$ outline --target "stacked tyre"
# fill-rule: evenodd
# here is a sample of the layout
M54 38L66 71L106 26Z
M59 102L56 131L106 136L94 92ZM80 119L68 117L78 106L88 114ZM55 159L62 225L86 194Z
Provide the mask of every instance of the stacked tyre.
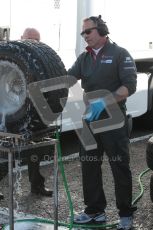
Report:
M66 75L66 70L64 65L60 58L54 50L47 45L43 43L29 40L25 41L16 41L0 42L0 120L1 118L0 127L2 129L4 125L8 132L20 133L24 130L29 130L33 132L45 128L45 126L42 122L39 115L36 111L32 103L27 95L27 87L29 83L59 77ZM44 95L49 105L54 113L62 112L63 108L60 103L60 98L66 98L65 103L68 95L68 89L63 88L61 89L57 89L49 92L45 92Z

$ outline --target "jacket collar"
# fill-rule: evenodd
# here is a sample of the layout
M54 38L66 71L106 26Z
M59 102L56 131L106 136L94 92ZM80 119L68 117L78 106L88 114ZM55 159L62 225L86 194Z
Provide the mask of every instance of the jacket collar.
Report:
M89 46L87 46L86 49L87 52L93 55L95 55L94 50ZM109 38L108 38L105 44L101 49L98 54L102 52L102 49L103 51L105 47L109 44L110 44Z

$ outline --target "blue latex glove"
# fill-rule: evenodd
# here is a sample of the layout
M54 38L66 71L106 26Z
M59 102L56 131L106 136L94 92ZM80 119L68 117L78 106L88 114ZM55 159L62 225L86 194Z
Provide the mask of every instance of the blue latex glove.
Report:
M85 120L89 122L96 120L98 120L99 117L102 111L105 109L106 105L103 99L101 98L99 99L98 99L92 102L90 102L89 108L88 108L85 116L84 117Z

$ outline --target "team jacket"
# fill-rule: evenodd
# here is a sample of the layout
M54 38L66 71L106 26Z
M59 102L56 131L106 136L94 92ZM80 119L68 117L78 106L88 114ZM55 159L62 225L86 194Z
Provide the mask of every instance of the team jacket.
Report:
M93 50L89 47L86 48L86 52L83 52L78 58L71 68L68 70L68 74L73 76L79 80L81 79L81 85L85 92L95 91L102 89L107 90L111 92L115 92L120 86L124 86L128 88L129 94L130 95L134 93L136 89L136 80L137 76L136 71L136 67L133 59L127 50L119 46L114 43L112 43L108 40L106 44L99 52L95 60L95 56ZM124 105L125 101L120 104Z

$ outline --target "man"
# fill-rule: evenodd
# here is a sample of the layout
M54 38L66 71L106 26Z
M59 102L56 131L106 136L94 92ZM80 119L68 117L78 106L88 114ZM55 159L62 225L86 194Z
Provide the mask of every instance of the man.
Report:
M26 28L24 31L22 37L21 35L21 39L30 39L35 40L39 42L40 40L40 35L39 31L34 28Z
M5 160L6 159L1 159L0 162L0 181L7 175L8 171L8 163L7 159ZM3 192L2 194L0 191L0 200L3 200L4 198Z
M39 154L36 156L37 153L33 152L32 151L30 156L28 156L28 166L29 180L31 184L31 192L35 194L39 194L43 196L52 196L52 191L51 191L46 188L45 187L44 183L45 181L44 177L40 174L39 170L39 166L41 158L41 156L39 156ZM30 39L35 40L39 42L40 40L40 33L34 28L26 28L21 37L21 39Z
M136 88L136 69L134 61L128 51L111 42L108 36L109 32L106 23L101 18L101 16L97 17L92 16L83 20L83 29L81 34L87 43L88 45L85 52L80 55L72 67L68 70L68 74L73 76L79 80L81 79L81 83L85 93L87 93L98 90L108 90L113 94L114 98L125 118L125 123L123 127L100 133L94 135L98 148L87 152L83 146L81 146L80 156L82 168L82 177L84 200L86 206L85 211L74 217L74 222L78 224L91 223L102 223L106 221L105 209L107 204L103 188L101 167L104 151L105 151L108 157L114 179L115 185L116 204L119 211L120 220L117 229L124 229L128 230L132 228L133 220L133 212L137 209L132 206L132 178L129 163L129 141L126 118L126 105L125 107L126 98L135 92ZM101 118L102 114L106 112L105 108L106 104L104 98L98 98L89 103L86 114L83 116L87 126L92 122ZM92 160L94 161L88 160L89 155Z

